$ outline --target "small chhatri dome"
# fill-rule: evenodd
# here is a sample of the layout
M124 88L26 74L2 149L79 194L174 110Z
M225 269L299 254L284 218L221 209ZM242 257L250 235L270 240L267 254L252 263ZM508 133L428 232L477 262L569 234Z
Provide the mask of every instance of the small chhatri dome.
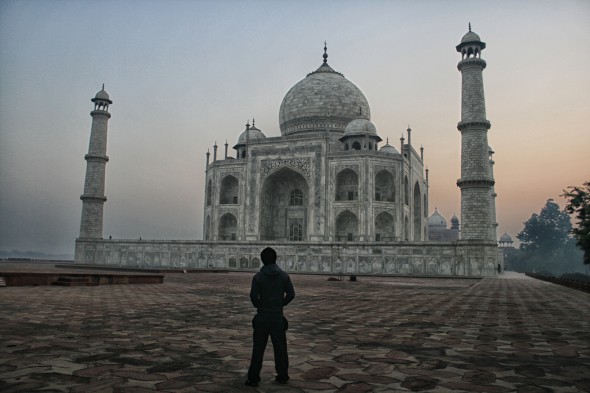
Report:
M377 131L376 128L372 122L366 119L356 119L349 122L345 128L345 136L360 135L369 134L373 135L377 135Z
M461 40L461 43L476 42L481 42L479 35L469 30L469 32L464 35Z
M506 232L500 237L499 242L502 243L513 243L513 241L510 235L509 236Z
M97 100L111 101L110 100L110 98L108 94L104 89L104 85L103 83L102 88L99 92L98 91L94 99Z
M387 143L379 149L379 152L386 154L399 154L399 152L393 146L388 143Z
M457 51L459 51L460 52L463 47L471 45L475 45L479 46L481 50L485 49L486 45L485 43L481 41L480 36L472 31L471 30L471 26L469 22L469 30L462 38L460 44L456 47Z
M428 225L429 227L442 228L446 229L447 227L447 223L444 217L438 213L437 209L435 207L435 211L428 219Z
M315 71L310 73L290 89L285 96L280 106L279 117L280 130L283 136L301 132L318 131L323 132L327 129L335 131L343 131L348 123L353 120L359 118L370 120L370 108L367 100L361 91L341 74L327 64L327 47L325 46L322 65Z
M266 137L262 131L254 126L255 125L250 126L248 124L246 129L240 135L237 142L236 146L245 144L249 141L250 142L260 141L266 139Z

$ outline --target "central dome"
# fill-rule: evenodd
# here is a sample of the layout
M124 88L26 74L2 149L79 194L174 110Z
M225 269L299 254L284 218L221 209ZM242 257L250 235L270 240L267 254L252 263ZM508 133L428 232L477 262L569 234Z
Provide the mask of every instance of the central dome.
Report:
M348 123L355 119L363 119L370 120L370 110L367 100L361 91L341 74L332 69L325 60L323 64L315 71L310 74L291 88L283 99L280 109L279 117L280 129L283 136L301 132L333 130L343 131Z

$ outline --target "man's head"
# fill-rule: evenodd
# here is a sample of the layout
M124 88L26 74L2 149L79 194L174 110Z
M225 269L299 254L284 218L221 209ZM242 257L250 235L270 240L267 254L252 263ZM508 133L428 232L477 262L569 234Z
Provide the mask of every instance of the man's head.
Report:
M274 249L267 247L262 251L260 255L262 261L264 265L272 264L276 264L277 255Z

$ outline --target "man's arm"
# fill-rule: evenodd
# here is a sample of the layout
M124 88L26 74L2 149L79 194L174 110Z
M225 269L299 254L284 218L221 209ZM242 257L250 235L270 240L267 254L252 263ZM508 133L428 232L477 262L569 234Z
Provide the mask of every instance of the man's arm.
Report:
M294 287L293 286L289 276L287 275L286 274L285 293L286 295L283 300L283 306L287 305L294 299L295 295Z
M252 280L251 288L250 293L250 299L254 307L258 308L260 291L259 284L256 278L256 276L254 276Z

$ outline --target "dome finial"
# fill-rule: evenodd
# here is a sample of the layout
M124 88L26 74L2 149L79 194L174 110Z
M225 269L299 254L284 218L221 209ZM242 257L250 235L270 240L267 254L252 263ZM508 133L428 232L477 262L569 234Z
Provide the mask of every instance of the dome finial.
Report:
M325 40L324 44L324 48L323 61L324 64L327 64L327 60L328 56L327 51L327 43Z
M102 87L102 91L104 91L104 86L105 86L103 82Z
M253 117L252 127L255 127L255 118Z
M471 32L471 26L470 21L468 25L469 32Z

